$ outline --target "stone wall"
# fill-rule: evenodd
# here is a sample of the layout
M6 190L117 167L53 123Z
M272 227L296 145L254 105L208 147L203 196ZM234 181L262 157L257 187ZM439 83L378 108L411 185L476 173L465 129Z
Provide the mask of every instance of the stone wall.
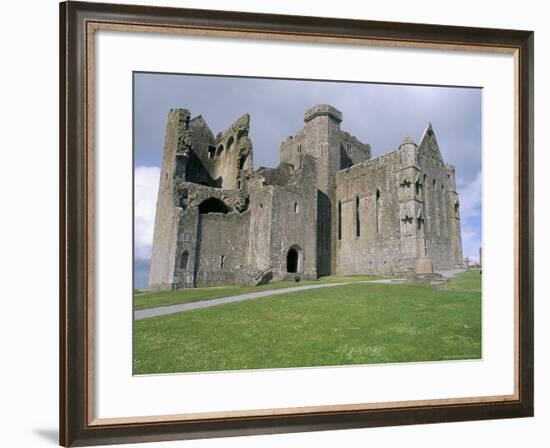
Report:
M271 244L271 240L273 220L273 186L263 185L263 177L257 177L249 183L250 195L250 228L249 233L251 236L248 247L247 259L250 266L254 266L260 271L272 270Z
M336 175L336 200L335 204L336 226L336 275L347 275L372 273L391 274L400 266L401 260L400 246L401 242L399 215L399 200L397 187L396 168L399 164L399 153L393 152L340 171Z
M362 162L371 159L371 149L370 145L360 142L357 138L345 131L340 131L340 169L345 169Z
M453 165L447 164L446 167L448 175L448 183L449 187L448 198L448 205L450 213L450 228L451 248L451 252L453 256L453 261L455 266L459 265L462 266L463 262L462 241L461 237L460 214L460 203L457 191L456 191L455 168Z
M202 230L202 217L209 213L201 213L200 208L208 201L217 200L220 206L227 210L223 213L212 213L218 215L221 221L226 215L231 223L233 215L239 215L248 211L248 205L247 198L235 190L226 190L194 184L190 182L180 181L174 184L175 195L181 203L178 233L173 282L175 287L190 287L197 284L198 274L201 257L208 249L201 244L205 236Z
M298 253L298 263L296 274L302 278L311 279L317 279L317 237L316 232L317 204L316 200L317 190L315 186L316 172L316 162L311 156L305 156L302 161L302 167L291 182L287 186L272 188L271 229L270 246L272 270L275 279L281 279L287 276L287 258L290 248Z
M191 287L195 287L195 275L198 264L198 241L200 237L199 228L199 213L197 207L190 207L180 214L176 252L175 257L173 284L175 288Z
M413 273L418 259L429 259L435 269L447 269L462 265L462 247L460 235L460 220L458 196L456 192L453 167L444 165L431 124L423 134L420 145L416 145L410 138L406 138L399 149L380 157L355 165L336 174L336 200L334 213L337 217L336 230L336 273L343 275L366 273L391 274Z
M219 213L199 214L198 235L197 245L198 249L198 261L196 271L196 286L210 286L224 284L235 284L241 281L241 273L249 268L246 263L249 238L248 227L249 229L250 212L241 213L233 213L223 214Z

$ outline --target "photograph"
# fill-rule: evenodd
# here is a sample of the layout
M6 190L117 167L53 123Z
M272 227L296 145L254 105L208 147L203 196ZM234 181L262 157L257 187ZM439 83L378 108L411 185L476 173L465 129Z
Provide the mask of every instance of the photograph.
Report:
M413 431L427 446L495 439L520 446L525 429L544 426L535 414L535 316L535 290L534 29L518 9L508 8L508 18L477 4L474 16L467 7L436 15L439 4L404 15L384 4L345 10L340 3L323 12L317 5L251 9L239 4L201 9L183 5L140 5L71 1L59 4L59 126L51 122L44 128L59 135L58 276L59 312L51 319L58 337L59 444L69 446L216 439L218 444L281 440L282 445L347 445L346 434L359 434L359 447L368 439L376 445L411 445ZM35 226L44 202L29 205L38 184L26 181L27 200L17 202L34 217L24 221ZM478 420L479 433L463 437L466 426ZM15 116L28 116L26 102ZM38 251L17 249L23 258ZM31 89L41 77L25 83Z
M133 165L134 186L133 375L427 362L482 361L482 168L483 88L474 86L423 85L148 72L135 71L133 75Z

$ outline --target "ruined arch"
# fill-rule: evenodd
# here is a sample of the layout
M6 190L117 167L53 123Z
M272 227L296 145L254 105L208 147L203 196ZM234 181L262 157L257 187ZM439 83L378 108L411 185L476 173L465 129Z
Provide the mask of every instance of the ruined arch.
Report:
M222 144L218 146L216 152L216 157L220 157L223 153L224 152L224 148L223 144Z
M239 170L243 170L245 167L246 162L247 160L247 156L246 154L242 154L239 158L238 160L237 167Z
M220 213L227 214L231 209L221 200L217 198L212 197L205 200L199 204L199 213L201 214L216 213Z
M237 133L237 142L241 142L240 141L243 137L247 136L247 131L243 129L239 129L239 131Z
M297 245L292 245L289 249L286 255L286 269L288 273L297 273L301 272L302 268L302 252L301 248Z
M230 136L228 140L227 139L226 147L229 152L233 148L235 140L233 136Z

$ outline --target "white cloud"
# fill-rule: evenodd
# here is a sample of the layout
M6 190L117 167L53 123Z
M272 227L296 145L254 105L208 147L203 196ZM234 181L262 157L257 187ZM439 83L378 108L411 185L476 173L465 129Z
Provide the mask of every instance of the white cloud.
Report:
M135 258L140 259L149 260L151 255L156 205L160 173L160 167L154 167L140 166L135 169L134 178L134 238Z

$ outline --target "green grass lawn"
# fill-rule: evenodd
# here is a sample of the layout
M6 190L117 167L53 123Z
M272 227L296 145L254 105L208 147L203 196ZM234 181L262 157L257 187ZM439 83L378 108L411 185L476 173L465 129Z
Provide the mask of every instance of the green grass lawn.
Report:
M461 274L450 282L448 290L424 285L397 285L361 283L290 293L136 321L134 329L134 373L138 374L340 365L466 359L480 359L481 352L481 276L477 270Z
M314 284L321 282L340 282L363 281L376 279L380 277L362 275L358 276L336 277L334 276L324 277L317 281L285 282L274 282L263 285L250 287L244 287L235 285L200 288L183 289L171 291L151 292L134 292L134 299L133 306L134 310L139 310L148 308L200 301L213 299L260 291L277 289Z
M481 286L482 276L479 269L473 269L450 279L449 278L448 289L458 290L481 291Z

